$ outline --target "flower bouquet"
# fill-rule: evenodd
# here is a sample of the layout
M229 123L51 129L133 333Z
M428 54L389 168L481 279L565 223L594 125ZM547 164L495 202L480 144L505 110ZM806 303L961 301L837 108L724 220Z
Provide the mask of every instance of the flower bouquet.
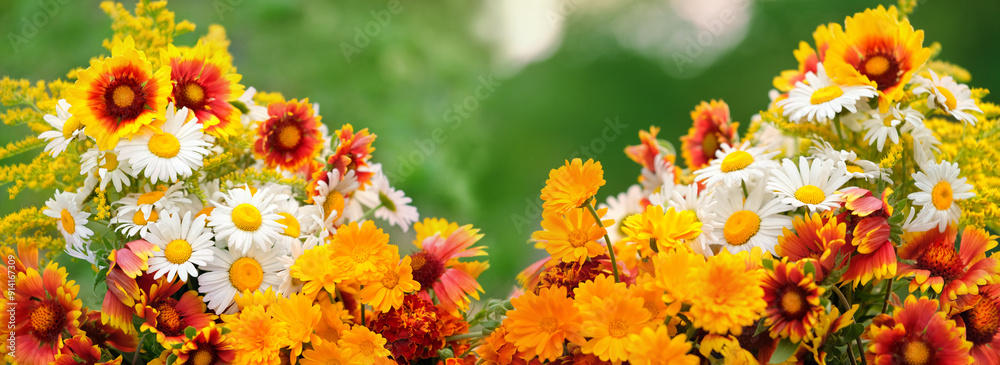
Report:
M214 25L192 45L175 44L173 38L196 28L187 21L176 22L165 1L141 2L132 10L107 1L100 7L112 17L114 35L103 43L110 53L68 73L69 81L33 82L4 78L0 83L4 124L29 128L34 134L0 148L0 159L43 149L28 162L0 165L0 178L12 200L27 189L50 196L0 219L7 283L1 303L9 317L8 331L0 332L6 362L22 364L321 364L734 363L905 364L1000 363L1000 262L993 254L998 219L997 126L1000 106L983 100L987 90L968 88L969 72L937 59L938 45L923 46L923 34L906 20L914 4L866 10L820 28L793 53L799 66L775 76L770 105L752 118L742 138L724 101L702 102L691 114L693 125L677 149L650 126L625 153L641 167L639 183L599 204L599 189L606 183L600 161L574 159L551 171L542 192L541 227L530 240L549 255L518 274L519 285L507 299L482 299L477 277L489 267L479 229L438 218L420 219L410 197L393 187L374 156L375 133L346 124L331 133L322 122L319 105L240 85L224 28ZM54 258L63 252L94 269L95 283L78 283ZM381 227L415 231L414 249L403 254ZM104 296L99 306L84 307L81 284Z

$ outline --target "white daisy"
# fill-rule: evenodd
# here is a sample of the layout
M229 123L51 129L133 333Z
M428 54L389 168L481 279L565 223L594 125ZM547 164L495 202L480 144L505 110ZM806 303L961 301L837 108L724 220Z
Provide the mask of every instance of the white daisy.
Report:
M193 117L187 122L189 111L186 107L176 112L172 104L167 106L165 122L159 127L159 131L149 128L144 129L141 133L131 139L120 142L121 159L128 160L134 170L136 178L140 171L154 183L161 181L177 181L179 177L189 177L194 170L202 166L204 156L209 154L210 143L206 141L206 135L201 131L202 126L197 122L197 118Z
M780 151L767 152L761 147L750 147L749 142L745 141L734 149L729 144L723 143L720 150L716 151L716 158L711 161L709 166L695 172L697 181L705 181L706 186L711 187L721 183L730 188L739 186L741 182L749 182L752 176L763 177L766 169L773 168L776 164L772 159Z
M69 256L80 259L92 264L99 271L105 268L106 266L102 260L98 260L96 253L89 248L89 243L85 243L82 247L66 247L65 250Z
M326 173L326 180L321 179L318 183L312 198L315 205L321 208L321 226L327 228L339 223L343 217L346 208L348 204L348 197L352 195L359 187L354 170L350 170L341 178L339 170L335 169Z
M95 175L99 178L100 184L100 189L105 191L108 182L112 182L116 192L121 192L123 186L130 186L130 177L133 173L130 165L125 161L120 161L115 151L102 151L96 148L91 148L81 156L81 175Z
M43 151L51 154L53 158L56 157L65 150L71 141L87 139L83 127L77 118L72 118L72 115L68 111L71 105L64 99L60 99L57 104L56 109L57 115L47 114L42 117L55 130L43 132L38 137L49 141Z
M749 196L745 199L737 189L729 193L716 192L715 197L718 202L715 209L718 215L711 223L716 231L722 233L722 238L718 243L731 252L748 251L755 247L759 247L765 251L774 253L774 247L783 228L792 228L792 218L780 213L793 209L790 205L781 203L768 189L752 189Z
M78 250L85 248L85 241L89 239L94 233L91 229L87 228L86 225L91 214L80 210L82 209L80 198L76 193L66 192L62 192L57 189L53 198L45 202L46 208L42 213L49 217L57 219L57 228L62 234L66 242L67 249L73 248Z
M782 203L797 208L805 206L812 212L821 212L839 207L841 201L839 189L851 179L844 165L836 166L834 160L822 159L815 159L810 163L805 156L800 156L798 166L790 159L783 159L781 169L775 169L768 182L767 189L776 192Z
M914 207L910 207L910 210L905 219L901 227L904 233L921 232L927 231L936 226L936 222L931 222L920 219Z
M662 188L666 186L671 191L674 184L674 165L664 158L663 154L657 154L653 160L654 170L652 171L645 167L641 170L643 193L647 195L651 194L657 191L662 191ZM670 192L667 192L667 196L669 197Z
M199 287L198 291L204 295L203 300L208 303L207 307L218 314L229 313L235 313L238 309L234 304L234 297L246 290L253 291L264 291L272 287L277 287L280 283L276 273L281 270L282 265L276 258L284 253L279 250L261 250L256 247L252 247L244 253L222 250L212 246L214 259L200 268L204 271L198 278Z
M254 245L263 250L272 246L275 240L279 237L285 226L277 221L283 217L276 213L276 205L272 203L275 196L268 188L262 188L252 193L248 185L244 187L232 189L223 196L224 203L213 201L215 207L212 211L209 224L215 232L217 240L227 240L229 249L236 252L245 253Z
M765 148L766 150L779 151L779 154L793 154L799 150L799 138L785 134L779 129L769 122L758 121L757 123L760 127L752 136L755 145ZM756 114L752 119L760 119L759 114Z
M972 186L966 182L967 178L959 178L960 170L958 164L946 161L936 164L932 161L928 161L921 166L921 170L913 174L914 184L920 191L909 194L908 197L915 205L922 206L916 220L935 223L940 231L944 232L948 224L956 224L961 214L961 209L955 202L973 197Z
M982 111L971 97L971 90L966 84L958 84L951 76L947 76L940 78L934 71L930 70L931 80L918 75L913 76L913 83L918 85L913 89L913 93L918 95L928 93L927 103L930 108L939 108L950 114L959 120L975 125L977 118L971 114L971 112L982 113Z
M903 126L900 131L910 135L913 141L913 157L914 161L926 161L935 159L934 153L940 151L937 146L941 143L934 134L932 130L922 123L911 123L907 122Z
M157 246L160 250L154 250L148 260L148 273L154 273L154 280L166 275L168 281L173 281L176 275L182 281L187 282L188 276L197 277L198 273L195 265L203 266L215 259L210 248L214 246L212 231L206 227L206 216L192 217L192 212L186 212L182 218L179 214L168 215L149 227L149 234L144 238L149 242Z
M241 125L255 131L257 122L265 121L269 118L266 106L261 106L257 105L253 98L257 91L254 87L247 87L246 91L236 100L241 103L246 110L241 109Z
M374 213L375 217L385 220L391 225L400 227L404 232L408 231L410 226L420 218L417 209L411 205L412 199L405 196L403 191L397 190L389 185L388 177L378 169L376 174L371 178L371 185L367 186L364 190L359 190L355 195L360 203L370 209L375 209Z
M859 100L855 106L856 112L850 113L846 113L839 118L841 125L856 133L863 131L862 123L870 119L871 107L867 100Z
M867 130L864 139L869 141L869 145L876 144L878 150L881 152L887 138L894 144L899 143L899 134L897 129L904 121L911 123L922 125L923 116L917 111L909 107L902 110L897 105L889 108L887 113L882 113L874 112L870 115L873 117L862 124L863 128Z
M818 159L830 160L834 162L837 168L843 167L849 176L853 178L872 180L880 178L885 179L889 184L893 183L887 172L879 168L878 164L874 162L858 158L856 153L852 151L840 150L834 149L830 143L825 141L819 142L814 141L814 145L810 147L809 154Z
M703 223L701 228L702 232L694 241L690 243L690 247L697 253L707 256L713 256L714 253L710 246L711 243L715 243L719 240L712 224L716 217L715 208L716 202L712 196L707 190L699 193L699 189L697 184L691 184L678 186L673 192L672 196L667 205L674 208L678 211L690 211L696 214L697 221Z
M307 236L304 242L297 239L289 241L291 244L285 255L278 258L282 268L276 275L280 281L278 288L278 292L282 293L285 297L289 297L293 294L300 293L303 286L302 282L293 278L290 273L290 268L301 255L306 251L315 247L323 244L323 240L314 236Z
M799 123L811 121L820 122L831 120L845 108L851 112L856 112L855 106L860 100L877 96L877 92L875 88L869 85L842 86L834 82L826 73L822 64L817 64L817 73L810 72L805 75L806 83L799 81L791 91L786 99L777 102L778 106L784 109L784 115L792 121Z
M614 224L607 228L607 233L612 242L617 242L626 237L622 229L622 224L626 217L645 212L640 202L643 198L642 188L638 185L632 185L624 192L620 193L616 196L608 196L606 203L599 204L598 209L608 209L603 219L614 219Z
M118 229L130 236L138 234L143 238L148 231L147 223L156 222L161 214L176 214L179 210L179 205L192 203L186 196L182 189L184 183L178 182L168 187L154 189L147 185L143 187L144 193L132 193L118 200L114 204L120 205L110 223L123 224Z

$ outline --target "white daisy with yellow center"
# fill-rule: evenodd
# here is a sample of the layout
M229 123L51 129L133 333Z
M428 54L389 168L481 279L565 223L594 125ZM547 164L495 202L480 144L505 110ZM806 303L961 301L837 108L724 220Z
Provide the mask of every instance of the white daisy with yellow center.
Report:
M805 156L799 156L798 166L790 159L783 159L781 169L775 169L769 179L767 189L775 192L783 204L787 204L795 208L806 207L812 212L822 212L832 209L840 208L841 194L838 190L851 179L844 165L836 165L833 160L823 159L813 159L810 163Z
M189 276L194 277L199 276L195 265L203 266L215 259L210 248L214 246L212 231L206 227L206 219L204 215L193 217L192 212L186 212L182 218L179 214L167 215L157 222L151 225L145 239L160 249L153 251L148 261L148 273L154 274L154 280L166 275L168 281L173 281L175 276L186 283Z
M720 184L730 188L738 187L743 181L749 183L752 177L761 178L765 176L765 170L775 167L777 163L771 159L780 151L767 152L761 147L750 147L749 141L745 141L735 148L723 143L720 150L716 152L716 158L712 160L708 166L695 172L695 180L700 181L705 181L705 185L710 188Z
M67 249L71 249L79 251L85 249L86 241L95 233L90 229L86 227L90 213L81 211L81 198L76 193L66 192L62 192L57 189L53 198L45 202L46 208L41 212L47 216L56 219L56 226L65 239Z
M899 126L905 122L923 126L923 116L917 111L909 107L901 110L899 104L890 108L886 113L872 112L871 116L872 118L862 123L862 127L867 131L864 137L865 140L869 141L869 145L875 144L880 153L885 145L886 138L894 144L899 143Z
M928 161L921 166L921 170L913 174L914 184L920 191L909 194L908 198L917 206L922 206L915 220L935 224L942 233L949 224L957 224L961 214L961 209L956 202L976 196L972 191L973 187L966 182L967 178L963 177L959 178L960 171L958 164L945 161L936 164L932 161Z
M774 253L774 247L777 242L777 238L782 232L783 228L792 228L792 217L781 214L792 209L791 205L783 204L767 189L758 188L750 190L750 195L744 199L741 190L735 189L730 191L718 190L712 194L716 197L717 202L715 210L718 214L711 224L721 239L717 242L730 252L749 251L756 246L765 251Z
M814 141L814 145L809 150L809 154L818 159L830 160L834 162L837 168L843 167L850 177L859 179L874 180L880 178L891 184L890 172L880 169L879 165L874 162L858 158L856 153L852 151L840 150L833 148L828 141Z
M194 170L202 166L204 156L209 154L211 143L207 142L210 137L202 132L202 127L192 113L191 120L187 120L190 113L186 107L176 111L171 103L167 108L164 123L158 128L144 128L142 132L130 140L125 140L119 143L121 154L120 158L129 161L136 176L141 171L144 176L151 179L153 184L159 181L174 182L180 178L190 176Z
M238 309L234 301L235 296L246 291L264 291L271 287L277 287L280 283L276 273L282 269L282 264L276 259L285 253L267 246L266 251L253 247L242 253L211 247L214 259L200 268L203 272L198 279L198 291L204 295L203 300L207 303L207 307L218 314L235 313Z
M157 222L162 215L178 214L180 205L191 204L191 200L185 197L182 182L178 182L168 187L158 187L154 189L147 185L143 187L144 193L131 193L114 203L120 205L110 223L119 225L116 229L129 236L138 235L143 238L147 235L151 224Z
M345 215L345 211L351 204L352 197L355 191L359 188L359 184L356 178L355 171L350 170L341 178L339 170L335 169L326 173L328 180L319 182L312 197L315 205L320 208L320 215L318 218L321 228L328 229L338 225L343 221Z
M971 90L966 84L958 84L951 76L939 77L934 71L930 70L931 80L918 75L913 76L913 83L918 85L913 89L913 93L918 95L927 94L927 105L932 108L938 108L950 114L957 119L968 123L974 125L977 119L972 113L982 113L982 111L971 97Z
M371 184L363 190L359 190L356 195L359 202L369 209L375 209L374 213L375 217L386 221L391 225L400 227L404 232L408 231L409 227L420 218L416 207L410 205L412 199L405 196L405 193L390 186L388 179L381 169L380 164L375 164L376 173L371 180Z
M276 212L276 205L272 202L275 197L268 188L253 189L248 186L231 189L223 196L224 202L212 202L215 207L211 213L209 224L216 234L216 241L227 240L229 249L235 252L245 253L255 246L262 250L269 249L287 227L278 221L284 218Z
M86 139L83 126L77 118L73 118L71 113L68 111L71 106L65 99L60 99L56 106L56 115L49 114L43 115L43 120L49 124L54 130L42 132L38 138L49 141L43 152L50 153L53 158L65 151L69 144L75 140L82 140Z
M599 204L598 209L608 209L603 219L614 219L614 224L607 228L607 233L612 242L617 242L627 237L622 228L622 224L627 217L636 214L644 213L644 209L641 202L644 197L642 192L642 188L638 185L632 185L626 191L607 198L606 203Z
M836 84L826 73L822 64L817 64L817 71L814 75L811 71L805 75L806 82L797 82L794 88L789 93L787 98L777 102L777 106L783 108L783 114L795 123L809 122L823 122L831 120L845 109L853 113L857 111L856 105L859 101L878 96L875 88L869 85L856 85L848 86Z
M81 175L96 176L99 180L100 190L105 190L110 181L117 192L121 192L123 186L130 186L130 176L134 173L127 161L118 160L118 150L102 151L96 148L91 148L81 156Z

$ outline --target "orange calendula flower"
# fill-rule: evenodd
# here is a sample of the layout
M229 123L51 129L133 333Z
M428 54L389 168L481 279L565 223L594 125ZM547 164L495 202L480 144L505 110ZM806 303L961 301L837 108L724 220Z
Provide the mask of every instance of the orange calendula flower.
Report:
M639 334L629 334L629 347L632 351L628 363L639 365L652 365L656 364L669 365L698 365L700 361L697 356L689 354L692 347L683 333L671 338L668 334L667 326L661 325L654 328L645 326Z
M936 364L947 365L970 364L972 359L969 353L972 344L964 339L962 328L957 327L955 321L947 319L943 312L938 311L938 301L926 298L919 299L911 295L906 300L902 308L896 308L891 317L876 318L868 329L867 335L871 342L865 355L870 364Z
M614 220L602 220L601 225L597 225L591 213L582 208L570 209L566 214L549 213L543 215L542 230L534 232L532 236L554 259L566 262L580 262L605 253L605 246L599 241L606 233L605 227L613 224ZM600 217L607 213L607 208L596 211Z
M444 238L439 235L432 236L424 240L422 244L422 250L410 256L414 279L420 284L419 295L424 299L433 302L430 293L431 289L443 309L452 313L460 309L467 309L471 301L470 297L478 300L481 287L472 274L463 270L464 266L459 263L458 259L487 255L483 246L474 246L483 236L478 229L473 229L471 225L466 225Z
M136 306L136 312L140 318L144 319L140 329L154 333L158 342L167 347L174 343L184 341L185 337L184 330L190 326L198 330L206 327L217 318L214 314L206 313L207 307L205 303L195 290L191 290L183 293L179 300L172 297L185 283L180 281L172 283L162 278L141 295L141 301Z
M381 279L367 284L361 290L359 294L359 298L361 302L371 305L374 310L380 312L386 312L394 308L399 308L403 303L404 296L408 293L419 291L421 287L419 282L414 280L413 271L411 264L412 260L410 256L406 256L395 267L391 267L381 274Z
M825 310L819 301L826 289L817 286L813 275L804 272L804 265L809 265L813 263L788 263L787 258L780 261L774 262L774 269L767 271L762 281L764 293L764 299L767 303L767 308L765 312L765 325L769 327L770 335L774 338L788 338L793 342L797 342L808 334L817 323L819 317Z
M54 263L50 263L40 271L30 267L24 272L17 274L12 300L7 303L17 315L13 324L14 340L16 344L15 358L26 364L46 364L53 361L64 345L64 333L74 336L80 332L78 328L82 305L82 301L76 298L80 288L71 280L67 282L67 270Z
M620 363L628 360L634 351L629 345L629 337L640 333L651 317L648 311L643 308L643 299L628 296L626 291L625 295L616 295L599 298L591 298L593 306L588 310L582 312L583 320L580 334L590 339L580 347L584 354L592 354L604 361ZM586 296L580 296L577 300L586 300Z
M385 359L391 356L391 352L385 347L387 340L380 335L371 331L362 325L355 325L349 330L344 332L338 344L342 351L349 354L351 364L355 363L368 365L376 363L377 359Z
M729 107L724 101L713 100L709 103L702 102L691 113L693 124L687 135L681 137L682 147L682 156L688 168L693 171L707 166L711 160L715 158L716 154L723 144L732 145L736 144L739 123L731 122Z
M574 208L581 207L597 193L598 189L606 183L603 177L603 172L601 164L590 159L585 162L578 158L566 162L564 166L551 170L546 185L541 191L541 197L545 213L556 214L563 214Z
M353 272L348 272L344 267L337 265L328 265L333 259L333 247L330 245L323 245L314 247L305 251L302 255L298 257L290 269L290 276L303 282L302 293L314 298L322 289L329 293L335 293L337 284L353 276Z
M236 73L227 54L213 50L205 43L200 42L194 47L178 48L171 44L161 54L162 64L170 66L173 88L170 100L175 103L177 109L186 108L194 112L204 131L214 135L227 135L232 126L240 121L240 111L229 102L237 99L244 93L244 87L238 83L243 76Z
M360 225L356 222L341 226L333 237L332 248L333 264L344 268L348 275L361 281L370 281L369 275L373 278L394 264L398 257L398 246L388 244L389 237L370 220L364 222Z
M303 352L303 359L301 359L300 364L305 365L349 364L349 359L343 351L341 350L336 341L324 341L313 346Z
M321 307L308 296L300 294L294 294L288 298L280 297L274 305L268 308L275 321L283 322L288 324L288 339L291 343L289 348L291 358L296 358L302 353L304 343L315 344L321 341L319 336L314 333L314 329L321 320Z
M616 297L624 297L628 296L629 292L625 283L615 282L612 276L603 274L596 276L593 280L583 282L569 294L569 297L576 299L576 305L582 312L602 308L605 299Z
M870 85L878 89L880 106L887 108L892 103L901 99L904 93L903 88L908 83L914 72L922 66L930 56L931 50L922 46L924 35L922 30L914 30L907 19L900 20L896 7L892 6L887 10L881 6L874 10L870 9L846 19L843 31L838 27L832 29L833 36L824 63L831 77L841 85Z
M784 227L782 235L778 236L778 243L775 248L777 256L784 257L793 262L803 260L812 260L816 262L817 276L815 281L822 281L826 275L845 264L852 251L852 247L846 244L845 240L846 232L846 224L840 222L835 216L825 220L817 213L803 215L792 218L794 231Z
M112 51L112 57L93 62L87 69L78 73L78 80L70 90L67 100L71 105L69 112L85 127L85 133L96 139L98 147L103 150L112 150L121 138L133 135L144 126L152 124L155 117L164 115L171 89L170 77L171 69L167 66L162 67L154 73L151 65L143 52L136 50L133 39L129 37L122 41L116 38Z
M955 250L956 227L949 225L945 231L941 232L935 227L925 232L906 233L903 237L904 242L899 251L900 258L914 261L914 265L903 262L899 262L900 276L914 276L910 284L910 292L914 291L919 287L920 291L934 290L950 300L956 300L960 295L978 294L978 285L992 284L999 275L997 269L1000 262L995 258L987 258L985 253L998 245L994 238L983 230L968 226L964 229L959 249Z
M694 326L704 329L709 332L722 335L729 333L740 336L743 327L750 325L759 318L767 306L759 277L755 270L748 269L743 255L731 254L724 250L719 255L708 258L707 263L689 276L690 287L697 290L690 290L688 299L691 303L690 314Z
M181 347L172 351L178 356L173 364L188 364L192 365L211 364L225 364L232 363L235 359L236 355L232 343L234 342L230 336L222 334L222 329L213 322L207 326L198 331L194 337L185 340Z
M508 332L504 339L516 345L518 350L529 356L537 356L543 360L555 361L563 352L563 342L567 339L576 344L582 344L586 341L580 333L582 322L580 311L574 306L574 300L567 297L567 292L563 287L541 289L538 295L527 293L519 297L510 299L514 309L507 312L507 317L503 323Z
M288 346L292 343L288 338L288 331L289 327L287 323L274 320L270 314L261 305L253 305L233 315L224 315L226 327L233 331L228 335L238 340L232 342L235 353L234 363L250 363L276 365L281 363L280 349Z
M305 99L300 102L294 99L286 103L282 102L273 103L268 106L269 118L260 124L257 129L258 136L253 150L256 155L264 158L266 165L270 167L279 167L286 170L294 170L318 156L323 147L322 135L319 129L321 117L315 114L309 101Z
M696 254L690 251L678 250L667 250L659 253L652 258L654 266L655 277L653 281L645 284L649 290L654 290L649 286L654 286L664 292L661 300L668 304L667 313L672 316L678 313L683 303L687 301L693 295L695 279L694 275L703 272L706 262L704 256Z
M668 208L666 213L660 205L648 205L644 213L630 216L625 220L623 230L628 236L630 240L639 244L640 253L642 257L650 257L654 255L654 250L650 245L650 240L655 239L657 251L673 249L692 250L688 243L697 238L701 233L702 223L698 221L697 217L694 212L686 210L679 212L672 207Z

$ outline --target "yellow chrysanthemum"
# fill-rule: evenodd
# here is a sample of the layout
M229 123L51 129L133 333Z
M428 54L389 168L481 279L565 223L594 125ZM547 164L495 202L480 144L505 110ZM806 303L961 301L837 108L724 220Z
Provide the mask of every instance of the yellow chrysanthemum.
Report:
M592 301L595 305L589 310L583 312L583 322L581 335L590 339L580 347L583 354L592 354L604 361L618 363L628 360L634 350L629 347L629 336L639 334L647 324L651 316L643 307L643 299L622 295L615 295Z
M655 279L644 286L654 286L664 292L661 299L668 304L667 314L672 316L677 314L684 302L692 295L692 291L697 290L693 285L695 279L689 278L696 273L701 272L706 264L704 257L689 251L679 250L671 250L658 253L652 258L655 275ZM655 288L648 288L649 291Z
M244 309L238 315L226 316L226 326L232 331L229 336L236 339L233 343L233 347L236 351L236 360L233 362L243 364L248 363L277 365L281 363L280 354L280 349L287 346L292 342L288 340L288 323L274 320L270 314L261 306L255 305Z
M335 341L324 341L303 352L303 358L300 363L303 365L318 365L341 364L349 364L349 359L346 355L340 348Z
M590 159L585 162L578 158L566 162L564 166L551 170L546 185L541 191L541 198L544 202L542 207L546 213L563 214L574 208L580 207L597 193L598 189L606 183L603 177L603 172L601 164Z
M576 305L583 311L589 311L596 307L602 306L602 301L608 298L615 297L623 297L628 296L629 292L625 283L616 283L612 276L602 274L596 276L593 280L589 280L579 284L573 291L573 296L576 300Z
M563 342L567 339L576 344L581 344L586 341L580 334L582 319L579 311L574 305L574 300L566 296L566 289L561 287L552 287L543 289L536 295L532 293L526 293L519 297L510 299L514 309L507 313L508 317L503 322L508 332L505 338L508 342L514 343L518 350L530 356L537 355L539 359L553 361L563 354L564 350Z
M751 325L760 317L767 305L759 276L755 270L748 270L746 260L741 256L722 251L718 256L710 257L706 264L691 275L691 287L698 290L689 290L690 314L694 326L704 329L709 332L723 335L729 333L740 336L743 327Z
M331 243L333 259L333 265L340 266L353 278L363 282L374 280L378 274L395 263L398 258L398 246L388 244L389 236L369 220L360 225L356 222L352 222L339 228Z
M605 247L599 241L606 233L605 227L613 224L614 220L603 220L601 225L597 224L591 214L582 208L574 208L563 214L557 214L553 213L543 214L542 229L533 233L532 238L556 260L567 262L582 262L588 259L605 253ZM596 212L602 217L607 211L607 207Z
M668 335L667 326L661 325L654 329L649 327L643 328L639 334L629 334L629 346L632 355L628 359L631 364L640 365L651 365L655 364L670 365L696 365L700 363L698 357L687 353L693 348L683 333L672 338Z
M332 259L332 245L324 245L315 247L305 251L302 255L298 257L290 269L290 276L303 282L302 293L315 298L321 289L329 293L335 293L337 284L351 276L349 274L343 266L329 264Z
M154 74L152 68L144 53L136 50L133 39L129 37L122 42L116 39L112 49L112 57L95 61L85 70L78 73L78 80L71 89L67 101L72 105L69 111L85 128L85 133L96 139L98 147L103 150L109 150L115 147L121 138L133 135L144 126L152 124L155 117L164 115L168 97L171 91L170 74L170 67L161 67Z
M349 330L344 332L338 344L341 349L350 359L350 363L355 364L363 364L368 365L376 363L377 359L382 358L387 358L392 354L385 346L387 340L380 335L373 332L361 325L355 325Z
M380 312L386 312L393 308L400 308L403 303L403 299L406 293L412 293L420 290L420 284L413 279L413 271L411 265L411 256L405 256L396 267L391 267L385 272L381 274L381 279L367 284L359 293L361 302L372 306L373 310Z
M662 207L657 205L649 205L643 213L626 218L623 229L630 239L640 245L640 252L643 257L650 257L654 255L654 251L650 246L650 240L655 239L657 250L672 249L692 250L688 243L700 236L702 223L698 221L694 212L686 210L679 212L672 207L664 211Z
M320 306L314 303L310 296L299 294L294 294L289 298L280 298L270 309L275 321L283 322L288 324L288 335L287 337L290 342L290 348L291 358L297 358L302 352L303 348L303 344L308 343L317 344L321 339L314 333L314 329L321 319L321 310Z

